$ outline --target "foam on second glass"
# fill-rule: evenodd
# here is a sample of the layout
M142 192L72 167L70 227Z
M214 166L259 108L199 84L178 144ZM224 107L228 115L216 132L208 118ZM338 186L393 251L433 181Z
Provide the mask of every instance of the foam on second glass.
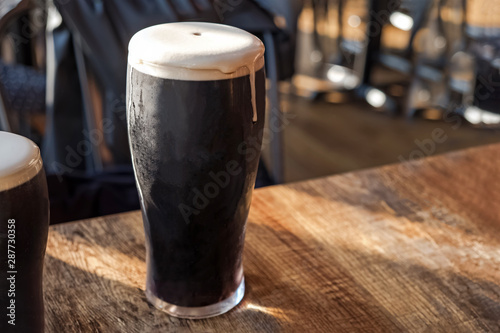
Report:
M0 191L4 191L22 184L28 181L35 176L36 176L42 167L42 162L39 149L32 141L24 137L14 134L0 131Z
M164 24L153 26L140 31L133 36L129 45L129 65L135 69L149 75L165 79L195 81L204 81L230 79L249 75L252 89L252 103L254 107L254 123L257 116L255 102L255 72L261 69L264 65L264 45L257 37L243 30L229 26L218 24L194 22L181 22Z

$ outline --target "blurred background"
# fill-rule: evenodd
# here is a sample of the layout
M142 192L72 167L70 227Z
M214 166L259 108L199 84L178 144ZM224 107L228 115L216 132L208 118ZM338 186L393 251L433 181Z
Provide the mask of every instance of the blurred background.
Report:
M257 35L266 44L266 68L268 79L267 127L263 142L264 148L256 187L296 181L382 165L419 159L441 153L500 141L500 0L3 0L0 4L0 130L9 131L29 137L41 147L49 182L51 202L51 222L56 223L137 209L139 205L130 159L126 127L125 92L128 41L135 32L150 25L180 21L203 21L223 23L241 28Z

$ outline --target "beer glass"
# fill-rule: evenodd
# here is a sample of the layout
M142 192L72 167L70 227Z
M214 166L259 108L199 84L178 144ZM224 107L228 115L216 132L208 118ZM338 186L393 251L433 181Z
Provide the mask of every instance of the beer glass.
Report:
M44 311L42 285L43 264L47 241L49 221L49 201L45 174L39 148L31 141L21 136L5 132L0 132L0 261L1 265L0 276L0 308L3 312L0 318L0 332L44 332Z
M146 294L149 301L158 308L174 316L186 318L204 318L224 313L238 304L244 296L244 282L242 260L245 231L259 160L265 114L265 97L264 46L256 37L240 29L218 24L185 22L165 24L147 28L135 34L129 45L127 96L128 131L136 181L140 197L146 237L147 261Z

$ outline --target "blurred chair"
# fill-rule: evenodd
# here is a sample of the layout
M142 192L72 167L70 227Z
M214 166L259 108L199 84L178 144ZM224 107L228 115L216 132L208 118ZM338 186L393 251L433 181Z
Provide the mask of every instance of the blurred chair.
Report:
M369 0L307 0L299 18L299 30L296 63L296 72L293 82L299 93L305 96L317 93L327 93L333 91L352 91L360 85L366 64L366 47L369 37L369 14L372 9Z
M5 35L10 23L11 23L21 16L25 14L35 6L32 0L4 0L0 6L0 35Z
M8 0L0 4L0 43L5 37L7 32L10 25L19 17L28 12L32 8L30 0ZM0 86L0 130L12 132L12 128L9 119L9 113L6 105L4 101L5 92L1 92L5 89ZM2 86L6 84L4 83L0 84L3 85ZM1 50L1 44L0 46L0 52ZM0 58L0 64L1 62L1 56ZM3 80L0 81L3 82L5 81Z
M14 132L29 137L39 144L41 137L41 133L35 133L31 118L36 114L43 114L45 110L45 76L37 64L42 57L35 58L45 50L38 50L39 44L36 40L40 31L44 31L44 22L43 1L37 0L13 0L0 4L0 41L4 43L0 45L0 54L13 53L9 62L5 62L0 55L0 129ZM2 49L7 46L8 50Z
M465 0L433 0L428 14L414 41L414 67L413 76L408 95L407 103L404 111L406 116L410 118L418 115L428 119L441 119L449 107L453 88L461 89L453 64L459 61L465 46L464 32L465 20Z
M457 72L456 77L461 80L463 89L454 89L455 104L460 106L457 111L473 126L484 128L500 128L500 122L500 0L468 0L466 10L466 24L465 28L466 46L462 55L460 63L456 64Z
M426 21L429 14L432 0L413 1L409 0L394 1L382 0L371 0L373 9L370 21L371 29L370 43L374 45L368 48L369 65L365 73L362 86L357 91L359 96L364 99L377 110L393 114L399 113L407 104L407 96L406 91L411 82L414 72L414 46L417 35Z

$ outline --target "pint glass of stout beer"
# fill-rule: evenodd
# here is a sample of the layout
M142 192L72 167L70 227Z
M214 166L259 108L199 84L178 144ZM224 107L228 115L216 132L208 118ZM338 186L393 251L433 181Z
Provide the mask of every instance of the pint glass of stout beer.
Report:
M49 201L46 180L39 148L31 141L21 136L5 132L0 132L0 308L2 312L0 322L0 332L44 332L44 311L42 287L42 278L44 258L47 241L49 222Z
M127 93L129 137L137 185L141 201L146 238L147 258L146 296L154 306L174 316L186 318L204 318L221 314L236 306L243 297L245 288L242 265L242 255L246 225L260 154L265 108L264 46L256 37L242 30L224 25L192 22L164 24L147 28L137 33L130 41Z

